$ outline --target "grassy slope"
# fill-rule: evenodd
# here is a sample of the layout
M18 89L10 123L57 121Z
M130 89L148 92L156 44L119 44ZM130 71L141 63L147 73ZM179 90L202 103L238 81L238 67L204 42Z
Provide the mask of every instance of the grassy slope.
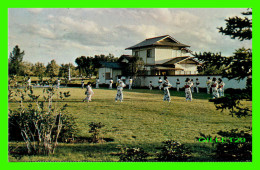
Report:
M210 156L212 148L211 144L202 144L195 140L195 137L198 137L200 132L207 134L215 135L220 130L229 130L235 128L241 128L251 125L251 117L238 119L230 116L227 111L222 113L216 110L213 103L209 103L207 99L212 97L204 93L198 94L194 94L194 100L191 102L186 102L184 96L184 92L177 92L171 91L172 95L172 103L162 101L163 96L162 91L156 90L151 91L139 89L130 91L124 89L124 101L115 103L114 98L116 94L116 90L100 89L94 89L95 94L92 102L88 103L82 102L85 90L78 88L63 88L58 91L70 91L72 95L66 101L69 105L68 110L78 118L79 130L79 136L85 137L90 136L89 131L88 123L93 122L101 122L106 125L102 130L102 137L114 138L114 142L110 142L101 144L60 144L55 155L47 157L45 156L25 156L18 160L10 156L10 161L118 161L118 156L110 155L119 152L118 146L137 146L142 147L153 155L157 150L155 148L161 145L161 142L168 139L173 139L185 144L193 149L193 161L213 161ZM10 108L15 107L16 103L9 103ZM38 88L34 91L39 94L42 89ZM245 105L251 106L252 102L244 102ZM16 144L12 142L9 144Z

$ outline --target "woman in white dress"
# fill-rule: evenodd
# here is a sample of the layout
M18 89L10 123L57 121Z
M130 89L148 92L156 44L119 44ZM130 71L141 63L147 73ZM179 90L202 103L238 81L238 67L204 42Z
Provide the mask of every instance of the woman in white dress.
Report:
M132 90L132 85L133 81L131 77L130 76L129 83L129 90Z
M207 93L210 94L210 90L212 82L212 81L209 76L207 82L206 80L207 89Z
M192 95L191 88L193 85L193 84L188 77L187 79L186 77L185 83L185 87L184 85L185 91L186 103L188 101L192 101Z
M111 78L109 82L109 89L112 89L113 79Z
M162 82L163 82L161 78L162 77L159 77L158 84L159 90L161 90L162 86Z
M152 81L150 81L149 86L148 86L151 91L153 87L152 85Z
M177 91L179 91L180 85L180 81L181 80L177 79L176 84Z
M218 83L216 78L214 77L212 80L211 86L212 90L213 99L218 98L219 97L218 88Z
M170 102L171 100L169 89L169 88L173 86L169 83L169 82L167 78L166 78L163 84L162 85L164 92L164 96L163 101L167 101Z
M196 87L196 92L199 93L199 87L200 83L198 78L196 78L196 83L195 81Z
M221 78L219 78L218 80L218 84L219 88L218 86L219 90L218 88L219 92L219 96L221 97L224 97L224 88L225 84Z
M83 102L88 101L86 102L90 102L92 99L92 95L93 97L94 93L92 89L91 84L89 81L86 87L86 92L84 93L88 96L84 99L83 98Z
M96 81L96 88L99 88L99 78L97 78Z
M119 81L117 88L117 94L116 95L115 102L119 101L122 102L123 100L123 88L126 86L124 82L123 81Z

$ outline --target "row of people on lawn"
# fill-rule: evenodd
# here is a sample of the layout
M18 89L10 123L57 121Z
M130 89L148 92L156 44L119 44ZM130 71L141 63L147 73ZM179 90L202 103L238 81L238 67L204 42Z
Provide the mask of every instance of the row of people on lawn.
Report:
M217 98L220 96L224 96L224 85L225 85L221 78L217 80L215 77L211 80L209 76L208 79L206 83L207 85L207 92L210 93L210 89L212 89L212 92L213 98ZM170 82L168 80L166 76L163 82L159 77L158 85L160 90L163 89L164 93L164 95L163 100L166 101L170 102L171 98L169 90L172 86ZM185 89L185 93L186 101L192 101L192 95L194 88L194 84L191 78L186 78L184 87ZM123 100L123 88L127 86L126 85L123 80L119 79L118 80L116 84L117 88L117 93L115 99L116 103L118 101L122 102ZM88 96L82 101L87 101L87 102L91 101L91 98L94 93L91 86L91 83L89 82L86 88L86 92L84 93ZM199 91L199 85L200 83L197 77L195 84L196 90L197 88L197 94ZM180 83L178 78L176 83L177 91L179 91L179 87ZM129 89L132 89L132 80L130 77L129 84ZM110 80L109 89L112 89L113 80ZM151 91L152 89L152 82L150 82L149 87ZM96 82L96 88L99 88L99 82Z

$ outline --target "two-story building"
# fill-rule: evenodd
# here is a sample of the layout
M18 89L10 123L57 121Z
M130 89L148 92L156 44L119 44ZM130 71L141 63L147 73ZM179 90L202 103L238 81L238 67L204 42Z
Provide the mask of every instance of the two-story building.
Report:
M187 48L191 46L181 43L172 37L168 35L156 37L146 39L143 41L133 46L126 48L126 50L132 50L132 56L138 56L142 58L145 64L145 68L148 75L186 75L197 74L197 66L199 62L195 60L191 53L191 51Z
M167 76L176 75L197 75L197 65L199 65L199 62L195 60L191 52L188 48L189 46L181 43L172 37L168 35L163 36L155 37L146 39L139 43L130 47L126 48L126 50L132 50L132 55L123 55L119 58L117 63L112 63L104 62L100 64L103 66L99 69L99 73L100 83L107 83L111 77L115 82L118 75L122 75L122 69L129 61L133 56L138 56L142 58L145 64L144 69L147 75L169 75Z

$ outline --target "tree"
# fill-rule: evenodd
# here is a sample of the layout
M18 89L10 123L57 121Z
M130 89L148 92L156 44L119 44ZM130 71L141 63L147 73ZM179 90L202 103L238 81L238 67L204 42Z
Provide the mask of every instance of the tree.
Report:
M51 60L50 64L49 62L48 65L46 67L46 71L47 75L50 75L48 76L53 77L58 76L59 71L59 67L60 67L58 64L57 65L55 60Z
M76 76L77 74L75 66L71 63L67 64L61 64L61 66L59 70L59 75L58 73L59 77L63 77L66 78L68 77L69 69L70 67L70 72L71 76Z
M8 64L9 68L8 71L9 69L9 75L18 75L20 71L21 62L22 62L24 54L25 54L23 50L22 53L20 49L17 44L13 49L14 50L10 53L9 58Z
M42 79L45 73L46 69L46 68L43 63L38 62L34 64L33 71L35 76L39 77L40 81L42 81Z
M127 68L123 71L127 74L135 77L136 76L142 73L144 66L144 62L142 58L137 56L133 56L130 60L128 64L125 68Z
M33 69L34 65L31 63L26 61L22 61L20 64L19 73L19 75L26 76L30 76L34 75Z
M228 57L224 57L220 54L206 53L200 54L196 54L196 58L204 63L209 64L217 69L222 68L221 76L231 79L241 80L247 78L248 82L247 84L247 88L242 90L238 92L234 91L229 95L216 99L209 100L215 103L217 108L222 110L226 109L230 110L230 114L239 117L249 115L251 115L252 111L251 109L242 107L239 102L242 100L252 100L252 83L250 80L252 76L252 50L250 49L240 48L235 51L233 56ZM218 28L219 32L225 35L229 36L233 39L237 39L241 41L246 40L252 40L252 19L247 17L241 18L236 16L225 20L226 22L226 27L224 28L222 27ZM245 15L252 15L252 11L248 10L248 11L241 14Z
M75 67L79 70L80 74L84 74L84 72L87 76L92 73L93 65L92 66L92 61L91 57L88 57L83 56L76 58L75 63L79 66Z

